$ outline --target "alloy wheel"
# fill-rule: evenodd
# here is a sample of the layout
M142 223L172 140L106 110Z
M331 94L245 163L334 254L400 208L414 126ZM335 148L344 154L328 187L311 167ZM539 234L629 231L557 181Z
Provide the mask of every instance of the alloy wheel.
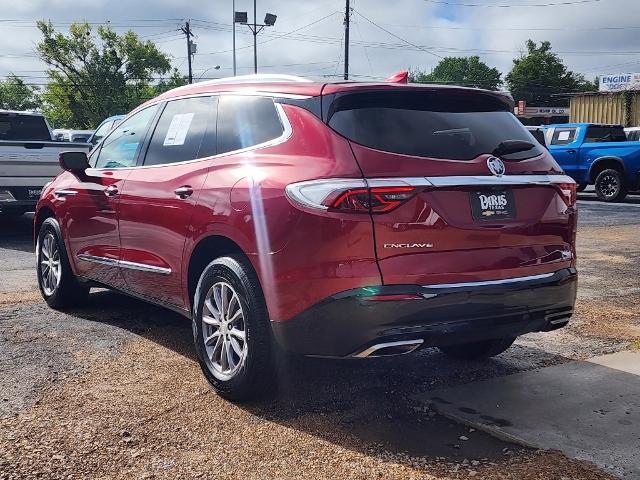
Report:
M212 373L217 379L225 381L231 379L239 372L247 358L248 348L246 337L245 315L238 293L228 282L217 282L209 290L206 295L202 312L202 332L207 358Z
M44 292L47 296L51 296L55 291L60 283L61 273L61 268L60 253L56 239L52 233L47 233L43 238L40 247L39 263L41 283Z
M613 174L609 174L604 176L604 177L600 179L600 189L603 195L608 198L611 198L617 195L619 189L618 180Z

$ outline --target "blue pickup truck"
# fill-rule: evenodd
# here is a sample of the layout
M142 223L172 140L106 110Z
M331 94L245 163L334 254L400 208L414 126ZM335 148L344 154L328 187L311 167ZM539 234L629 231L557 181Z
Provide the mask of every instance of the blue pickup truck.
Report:
M567 174L577 182L579 191L594 183L597 197L603 201L612 202L624 200L629 190L638 190L640 186L640 142L628 141L623 127L619 125L609 125L582 123L548 125L544 127L545 142L550 152Z

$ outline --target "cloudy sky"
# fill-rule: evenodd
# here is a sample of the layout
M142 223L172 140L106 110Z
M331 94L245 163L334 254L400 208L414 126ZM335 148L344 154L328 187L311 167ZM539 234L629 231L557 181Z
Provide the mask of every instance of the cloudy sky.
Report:
M350 0L353 8L351 36L350 69L355 78L382 78L397 71L410 68L431 69L443 56L463 56L477 54L488 64L506 73L528 38L538 41L549 40L571 69L592 78L601 73L640 72L640 0ZM171 55L175 66L185 73L187 68L185 40L178 30L185 20L190 20L198 48L194 61L194 77L228 76L232 73L231 34L232 0L0 0L0 77L12 72L24 78L27 83L40 84L46 82L45 65L35 56L35 46L40 37L34 22L39 19L51 20L58 29L66 30L70 22L83 20L98 23L110 21L116 31L135 30L141 37L156 41L159 47ZM297 74L317 78L335 78L342 73L345 0L258 0L258 21L267 11L278 15L277 24L258 36L260 72ZM237 25L237 56L239 73L252 73L253 58L252 39L248 27ZM253 12L253 0L236 0L236 10Z

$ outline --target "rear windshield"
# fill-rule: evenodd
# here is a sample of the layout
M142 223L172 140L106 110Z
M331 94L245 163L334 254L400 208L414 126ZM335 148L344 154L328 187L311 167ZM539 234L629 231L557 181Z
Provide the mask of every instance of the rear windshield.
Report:
M0 140L13 141L51 141L52 139L49 130L43 117L38 115L1 114L0 115Z
M505 140L524 140L534 144L534 149L502 156L507 159L516 160L534 157L543 153L543 149L509 110L509 105L494 96L467 92L434 92L397 91L393 92L366 92L336 96L327 112L327 121L330 127L352 141L375 149L396 153L424 157L461 160L471 160L482 154L491 153Z

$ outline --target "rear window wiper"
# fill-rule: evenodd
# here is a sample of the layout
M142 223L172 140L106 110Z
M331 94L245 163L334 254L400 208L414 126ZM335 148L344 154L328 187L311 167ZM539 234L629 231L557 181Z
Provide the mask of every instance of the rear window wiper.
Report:
M536 145L528 141L518 140L505 140L498 145L493 151L492 154L499 157L500 156L516 153L523 152L533 149Z

